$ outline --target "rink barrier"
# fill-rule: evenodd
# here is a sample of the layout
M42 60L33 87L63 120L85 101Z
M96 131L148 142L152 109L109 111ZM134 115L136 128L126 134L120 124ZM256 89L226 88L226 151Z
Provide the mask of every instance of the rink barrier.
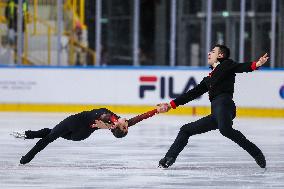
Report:
M153 108L153 106L141 105L93 105L71 104L0 104L0 111L5 112L56 112L73 113L105 107L118 114L139 114L148 111ZM284 109L279 108L259 108L237 107L237 117L265 117L284 118ZM202 106L190 107L192 106L183 106L173 110L171 110L164 115L179 115L198 116L202 116L210 114L210 107Z
M0 66L0 91L1 95L0 104L0 111L21 112L78 112L95 108L106 107L120 114L133 114L142 113L151 109L159 102L168 102L190 88L195 87L210 70L204 67L192 68L194 67L137 67L121 66L117 67L113 66L99 67L47 67L41 66L37 67L27 66ZM283 104L284 96L284 68L278 69L262 69L250 75L254 77L249 77L245 74L239 75L236 81L235 101L238 107L237 116L242 117L284 117L284 108ZM176 110L172 110L166 114L173 115L194 115L201 116L210 114L210 103L207 93L198 99L192 101L186 105L180 107ZM124 89L119 84L126 84Z

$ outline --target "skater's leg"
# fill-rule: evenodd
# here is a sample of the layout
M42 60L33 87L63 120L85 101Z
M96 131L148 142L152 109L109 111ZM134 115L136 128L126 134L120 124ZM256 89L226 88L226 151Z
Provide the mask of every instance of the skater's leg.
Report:
M198 134L204 133L213 130L217 129L217 123L212 119L211 115L204 117L194 122L182 126L174 142L171 146L167 153L166 152L165 158L161 159L159 163L161 167L167 167L174 163L176 158L179 154L184 148L187 145L189 137Z
M245 150L256 160L260 167L265 167L266 165L265 159L260 149L253 143L246 138L241 132L237 130L232 128L235 109L234 103L230 106L226 105L220 105L216 107L214 107L214 118L216 119L220 133L224 136L230 139L236 143Z
M72 140L72 132L67 132L69 133L66 133L63 135L61 137L67 140Z
M53 129L46 128L36 131L30 131L32 130L25 131L26 139L42 138L43 138L47 136L51 131Z
M10 134L16 138L29 139L39 138L42 138L46 136L50 133L51 129L47 128L42 129L37 131L33 131L29 130L22 133L20 132L14 132Z
M25 164L31 161L37 153L44 149L47 145L55 140L60 137L64 135L69 132L69 130L67 126L64 122L61 122L61 123L54 127L50 132L50 133L43 138L39 140L36 144L26 155L21 158L20 162L21 164Z

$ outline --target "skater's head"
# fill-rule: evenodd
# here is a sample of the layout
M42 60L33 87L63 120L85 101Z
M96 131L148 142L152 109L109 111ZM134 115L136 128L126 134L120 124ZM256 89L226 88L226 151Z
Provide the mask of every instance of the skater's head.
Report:
M219 61L223 61L221 60L228 59L230 56L230 50L227 46L218 44L216 44L212 50L208 53L208 64L212 66L213 64L218 62Z
M128 133L128 131L123 130L118 127L117 127L113 129L111 129L111 131L116 138L121 138L125 137Z
M115 124L115 128L111 130L113 134L116 138L121 138L126 136L128 132L128 123L126 119L124 118L119 118L117 122Z

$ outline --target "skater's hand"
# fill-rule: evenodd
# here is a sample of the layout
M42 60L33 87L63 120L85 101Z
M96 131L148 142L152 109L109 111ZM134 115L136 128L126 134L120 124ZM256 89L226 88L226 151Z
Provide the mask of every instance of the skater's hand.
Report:
M167 103L159 103L161 104L157 104L157 109L158 113L163 113L167 112L171 109L171 105Z
M110 129L112 126L112 124L104 123L103 121L99 120L95 120L95 124L94 122L91 126L91 128L108 129Z
M268 58L269 58L267 53L266 53L261 57L260 57L256 64L256 67L260 67L261 66L265 63L267 62Z

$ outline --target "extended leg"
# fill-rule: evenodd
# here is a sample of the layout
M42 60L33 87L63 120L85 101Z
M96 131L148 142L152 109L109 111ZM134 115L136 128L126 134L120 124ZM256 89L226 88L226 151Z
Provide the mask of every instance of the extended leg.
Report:
M255 144L250 141L239 131L232 128L233 121L232 121L234 117L231 110L227 108L229 106L223 106L221 105L215 108L214 118L215 116L217 121L219 130L222 135L230 139L236 143L245 150L255 159L257 163L260 167L265 168L266 164L265 158L261 151Z
M204 117L194 122L182 126L174 142L166 154L164 158L160 160L159 165L165 168L169 167L171 165L175 162L175 160L179 154L184 148L187 145L189 137L193 135L204 133L213 130L217 129L217 123L212 119L211 115Z
M21 158L20 163L23 164L29 163L34 157L37 153L44 149L47 145L55 140L60 137L64 135L69 132L67 125L64 124L64 122L62 122L59 124L50 131L50 133L43 138L39 140L36 144L26 155Z
M33 131L29 130L22 133L20 132L14 132L9 135L11 135L15 137L15 138L30 139L38 138L42 138L46 136L50 133L51 129L47 128L45 128L37 131Z
M53 129L46 128L36 131L30 131L32 130L25 131L26 139L42 138L46 137L51 131Z

